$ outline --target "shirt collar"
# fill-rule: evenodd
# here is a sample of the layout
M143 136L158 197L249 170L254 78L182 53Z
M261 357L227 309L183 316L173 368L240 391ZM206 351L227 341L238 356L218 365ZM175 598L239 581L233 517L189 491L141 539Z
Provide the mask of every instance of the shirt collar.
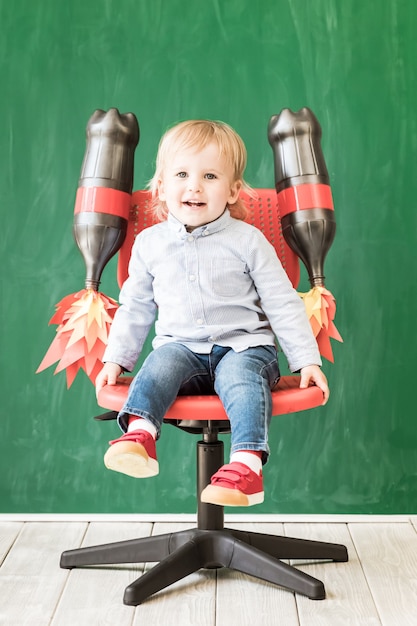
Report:
M169 228L181 238L185 238L191 235L194 237L206 236L222 230L228 226L233 218L231 217L229 209L226 208L223 214L218 218L212 222L194 229L191 234L187 231L185 225L180 222L176 217L169 213L167 220Z

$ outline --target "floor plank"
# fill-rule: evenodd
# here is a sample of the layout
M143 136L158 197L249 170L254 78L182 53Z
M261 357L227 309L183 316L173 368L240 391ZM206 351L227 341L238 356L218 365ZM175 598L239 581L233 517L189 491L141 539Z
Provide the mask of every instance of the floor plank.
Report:
M0 568L0 585L1 591L0 614L0 626L45 626L49 624L68 575L68 571L59 569L59 561L61 552L71 544L79 545L87 525L83 523L39 523L35 522L25 524L15 543Z
M1 565L16 539L23 526L23 522L2 522L0 525L0 565Z
M348 548L349 561L340 563L328 562L318 562L302 565L300 561L295 561L296 566L303 571L323 582L326 590L326 599L322 601L313 601L298 594L296 598L301 623L310 626L344 626L349 625L380 626L379 616L372 598L346 524L305 524L293 523L285 525L285 533L289 536L343 544Z
M417 535L411 523L382 523L378 524L350 524L349 528L373 597L377 606L383 626L414 626L417 622Z
M129 564L114 565L72 569L51 626L98 626L131 625L134 615L135 607L129 607L123 604L123 596L125 587L134 581L143 572L143 565ZM151 532L152 524L144 523L97 522L90 524L81 547L96 545L148 536ZM67 544L67 550L72 547Z

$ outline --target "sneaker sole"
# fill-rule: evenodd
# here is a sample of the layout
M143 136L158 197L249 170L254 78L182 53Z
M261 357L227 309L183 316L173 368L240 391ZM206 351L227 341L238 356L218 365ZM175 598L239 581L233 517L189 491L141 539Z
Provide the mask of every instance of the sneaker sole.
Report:
M149 457L145 449L141 444L135 442L125 441L113 444L107 451L104 457L104 464L109 469L136 478L145 478L155 476L159 473L159 466L158 461Z
M219 487L212 485L208 485L201 494L201 502L223 506L244 506L246 507L262 503L264 500L264 491L249 495L248 495L236 490Z

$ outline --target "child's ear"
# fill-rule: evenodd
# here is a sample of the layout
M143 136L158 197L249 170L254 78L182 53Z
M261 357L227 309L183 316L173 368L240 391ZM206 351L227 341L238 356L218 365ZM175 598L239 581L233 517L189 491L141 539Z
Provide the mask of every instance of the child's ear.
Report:
M161 201L164 201L165 199L165 195L163 183L162 179L158 179L157 184L157 188L158 196Z
M228 199L228 204L234 204L237 200L242 187L242 182L241 180L237 180L231 185L229 198Z

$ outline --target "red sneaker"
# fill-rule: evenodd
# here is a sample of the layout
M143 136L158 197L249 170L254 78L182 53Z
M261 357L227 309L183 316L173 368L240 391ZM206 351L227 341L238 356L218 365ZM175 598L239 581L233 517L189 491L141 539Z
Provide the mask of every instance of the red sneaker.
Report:
M222 466L211 478L211 484L206 487L202 492L201 497L201 501L207 503L224 506L249 506L262 503L264 499L262 472L259 476L244 464L237 462Z
M110 442L110 447L107 451L104 457L105 466L109 469L137 478L144 478L154 476L159 473L159 465L157 459L156 452L155 441L151 434L142 430L136 430L129 433L126 433L119 438Z

